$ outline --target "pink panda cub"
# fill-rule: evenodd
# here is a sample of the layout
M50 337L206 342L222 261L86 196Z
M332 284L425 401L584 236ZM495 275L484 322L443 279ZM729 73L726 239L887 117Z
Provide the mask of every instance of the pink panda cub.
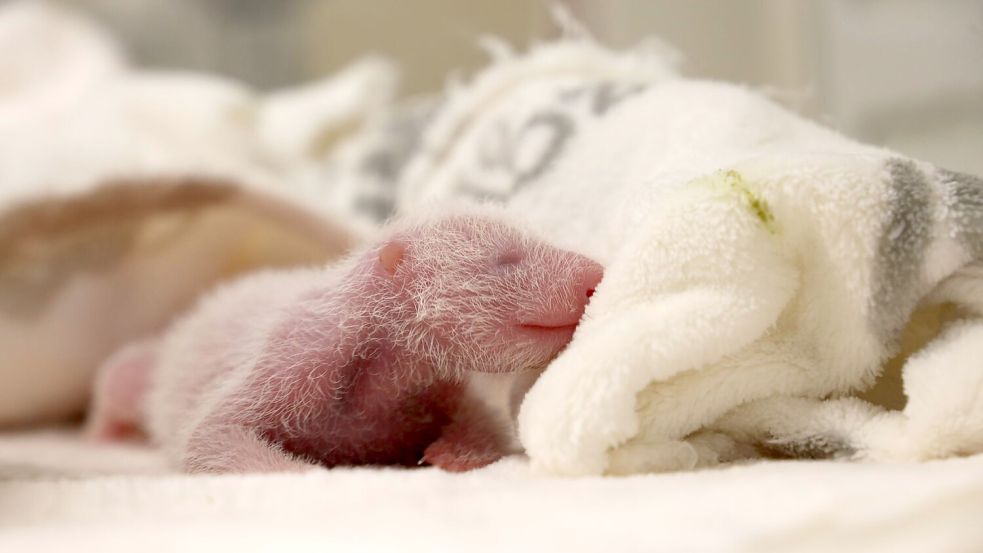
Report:
M470 372L515 373L544 367L567 345L602 274L602 267L586 257L551 246L488 211L476 209L439 216L417 216L390 224L380 242L357 251L336 266L258 273L217 289L158 339L128 347L108 360L98 379L88 430L93 436L113 437L134 429L144 429L178 467L191 472L234 472L304 470L317 465L415 465L426 462L454 472L485 466L509 452L509 433L478 399L466 393L465 378Z

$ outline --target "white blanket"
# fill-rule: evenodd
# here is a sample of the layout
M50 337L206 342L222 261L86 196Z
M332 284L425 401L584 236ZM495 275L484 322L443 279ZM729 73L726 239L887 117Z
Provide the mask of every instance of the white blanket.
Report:
M800 461L768 462L691 472L644 476L566 479L533 475L522 458L509 458L477 472L455 475L433 470L333 469L306 474L201 476L161 475L161 462L152 452L122 446L93 448L70 432L0 435L0 473L20 475L16 480L0 481L0 550L93 552L349 550L368 551L537 551L810 552L975 553L983 548L983 457L883 466Z

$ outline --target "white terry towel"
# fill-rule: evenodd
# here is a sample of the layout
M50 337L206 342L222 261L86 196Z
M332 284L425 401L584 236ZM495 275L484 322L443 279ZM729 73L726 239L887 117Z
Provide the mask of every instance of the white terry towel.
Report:
M798 117L740 86L678 78L651 48L617 54L580 40L543 46L523 56L504 56L467 86L450 92L445 105L425 135L421 152L404 174L402 209L448 195L499 199L559 245L590 255L604 264L607 271L570 346L549 367L524 400L519 419L521 440L536 467L560 474L624 473L691 468L747 455L746 443L797 455L919 459L983 451L983 339L983 181L852 141ZM835 399L869 387L898 346L902 329L914 311L949 302L959 305L962 322L904 365L906 409L889 412L855 398Z

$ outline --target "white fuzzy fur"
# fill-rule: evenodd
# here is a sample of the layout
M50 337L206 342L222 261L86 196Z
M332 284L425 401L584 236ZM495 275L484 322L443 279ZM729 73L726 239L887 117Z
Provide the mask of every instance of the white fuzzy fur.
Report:
M842 438L865 458L923 458L980 451L983 415L976 406L983 366L971 359L983 352L972 325L943 337L905 367L906 411L885 418L880 410L857 400L822 402L822 398L868 388L896 346L897 334L917 302L952 301L967 307L977 306L983 281L970 263L974 246L958 239L979 217L950 209L946 177L929 165L908 161L890 152L859 144L790 114L751 91L725 84L684 80L660 71L662 61L636 53L619 55L580 43L549 45L527 56L503 60L476 79L472 91L454 91L452 109L436 122L430 140L441 145L417 161L406 185L405 209L439 196L481 194L505 198L510 211L529 220L557 243L603 261L607 272L572 343L530 391L520 413L521 440L537 468L558 474L624 473L687 468L736 455L734 440L710 433L716 421L729 436L764 442ZM549 141L526 131L547 119L559 121L554 139L563 149L552 158ZM510 168L538 155L551 158L532 181ZM612 90L629 91L627 98L600 109L596 105ZM487 150L495 146L511 164L489 164ZM747 403L746 425L724 415ZM815 405L830 416L815 418ZM926 209L908 210L919 201Z

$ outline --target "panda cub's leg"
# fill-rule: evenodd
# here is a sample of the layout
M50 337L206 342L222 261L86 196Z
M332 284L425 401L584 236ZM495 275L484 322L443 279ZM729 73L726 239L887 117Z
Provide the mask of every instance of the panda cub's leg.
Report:
M85 434L89 439L99 441L110 441L141 437L143 432L143 408L150 374L156 363L158 344L156 337L129 343L110 356L97 371L91 404L85 426Z

